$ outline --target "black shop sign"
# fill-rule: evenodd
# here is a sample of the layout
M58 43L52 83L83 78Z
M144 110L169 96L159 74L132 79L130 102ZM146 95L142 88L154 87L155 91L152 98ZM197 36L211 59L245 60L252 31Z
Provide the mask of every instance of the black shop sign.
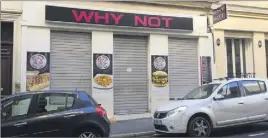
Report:
M178 17L166 16L152 15L140 14L128 13L116 12L106 11L94 10L84 9L70 8L64 7L50 6L46 5L45 20L48 21L55 21L66 22L81 23L90 24L107 25L116 26L135 27L152 28L167 29L175 29L180 30L193 31L193 19L189 17Z

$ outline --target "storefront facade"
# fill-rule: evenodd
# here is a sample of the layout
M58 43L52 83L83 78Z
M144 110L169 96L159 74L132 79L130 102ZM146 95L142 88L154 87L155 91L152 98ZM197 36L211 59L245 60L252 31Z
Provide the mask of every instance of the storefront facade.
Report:
M139 4L142 10L136 11L137 4L130 4L122 3L126 9L119 9L116 4L101 2L70 2L66 3L58 2L23 2L23 11L21 23L20 53L20 91L33 91L42 89L75 90L81 90L86 91L94 97L107 111L110 117L114 115L119 116L123 119L125 114L129 117L139 116L142 117L149 116L158 106L181 97L189 90L207 80L211 80L214 76L215 72L213 62L212 37L207 32L207 18L204 16L199 16L195 13L191 13L191 9L185 12L174 8L173 13L163 11L171 9L164 6L149 6L146 4ZM188 15L178 14L179 13L188 13Z
M243 77L243 75L252 77L267 78L267 41L268 28L267 27L268 21L268 17L267 10L268 12L267 2L263 2L262 7L259 5L254 5L254 1L251 5L241 5L237 2L224 2L212 5L215 7L219 6L221 4L227 4L228 14L228 18L225 20L220 22L213 25L215 51L216 77L223 77L230 76ZM260 4L261 2L257 3Z

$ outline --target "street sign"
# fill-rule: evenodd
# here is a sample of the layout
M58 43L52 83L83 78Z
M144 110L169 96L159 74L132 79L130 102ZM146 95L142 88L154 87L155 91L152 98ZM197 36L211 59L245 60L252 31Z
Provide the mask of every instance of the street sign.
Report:
M216 9L213 10L213 24L217 23L226 19L227 19L227 5L225 4L221 6Z

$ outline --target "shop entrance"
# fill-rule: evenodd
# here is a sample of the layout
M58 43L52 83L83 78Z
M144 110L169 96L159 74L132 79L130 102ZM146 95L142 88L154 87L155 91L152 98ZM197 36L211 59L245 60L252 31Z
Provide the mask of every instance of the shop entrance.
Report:
M114 35L114 113L118 115L119 114L133 114L148 113L148 77L147 79L148 73L148 55L147 46L148 38L144 36L136 36L118 35Z
M1 89L1 96L7 95L11 95L12 93L12 69L13 51L13 23L11 22L1 22Z
M168 64L169 66L169 94L170 100L175 100L183 97L193 88L199 85L198 66L198 40L193 38L169 38L168 42L169 48L168 46L169 52Z
M50 69L50 88L56 90L78 90L87 92L91 95L92 94L91 87L91 48L91 34L87 33L70 32L62 31L51 31L51 51L50 64L51 62Z

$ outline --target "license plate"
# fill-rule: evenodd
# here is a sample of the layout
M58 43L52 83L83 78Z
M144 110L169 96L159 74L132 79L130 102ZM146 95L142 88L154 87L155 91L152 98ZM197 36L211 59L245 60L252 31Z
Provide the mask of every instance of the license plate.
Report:
M162 125L162 120L154 120L154 124L158 125Z

